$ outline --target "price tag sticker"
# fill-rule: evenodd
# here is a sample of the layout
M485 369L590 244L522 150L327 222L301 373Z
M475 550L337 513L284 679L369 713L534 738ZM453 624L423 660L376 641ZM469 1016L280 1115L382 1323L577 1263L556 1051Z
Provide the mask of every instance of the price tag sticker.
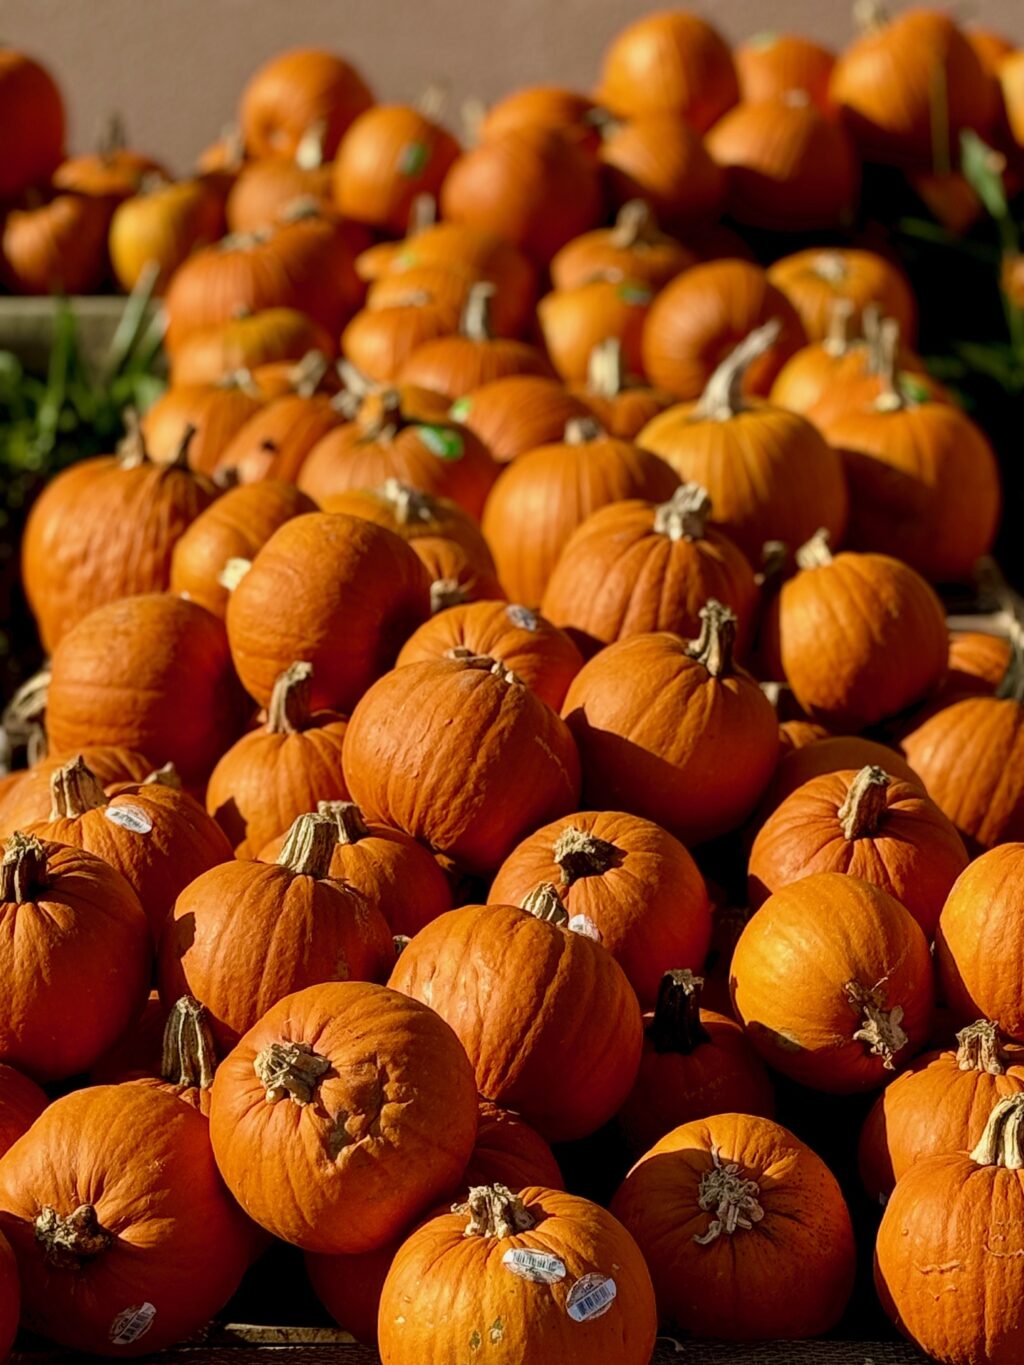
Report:
M114 1345L121 1346L130 1345L145 1335L149 1330L158 1311L152 1303L145 1302L140 1305L127 1308L117 1315L112 1322L109 1333L109 1340Z
M566 1268L562 1261L552 1254L528 1248L510 1248L502 1258L503 1264L514 1274L530 1282L552 1284L560 1281L566 1277Z
M602 942L602 935L597 925L590 917L583 914L571 916L566 926L569 931L594 940L598 942Z
M538 619L535 613L525 606L518 604L510 604L506 609L507 618L516 626L534 633L538 629Z
M599 1317L608 1312L617 1295L617 1287L615 1281L601 1274L593 1273L582 1277L574 1283L566 1299L566 1310L571 1319L577 1322L585 1322Z
M115 805L111 804L104 808L104 815L107 820L114 824L137 834L148 834L153 828L152 821L146 812L140 807L128 804Z

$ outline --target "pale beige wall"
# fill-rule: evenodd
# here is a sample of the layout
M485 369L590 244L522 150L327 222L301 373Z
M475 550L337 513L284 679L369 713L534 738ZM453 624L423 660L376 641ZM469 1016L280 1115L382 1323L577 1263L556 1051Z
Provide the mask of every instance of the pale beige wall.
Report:
M658 6L619 0L0 0L0 41L38 54L51 66L66 91L72 122L72 144L77 150L90 143L100 119L114 109L124 113L133 142L182 170L232 116L238 93L248 73L266 57L291 45L323 45L353 58L382 99L414 99L428 82L446 82L456 105L471 94L489 100L518 85L547 81L585 88L594 81L601 47L627 20ZM850 32L848 0L717 0L699 7L734 39L765 29L798 30L838 46ZM1004 30L1024 45L1024 0L973 0L970 9L973 20Z

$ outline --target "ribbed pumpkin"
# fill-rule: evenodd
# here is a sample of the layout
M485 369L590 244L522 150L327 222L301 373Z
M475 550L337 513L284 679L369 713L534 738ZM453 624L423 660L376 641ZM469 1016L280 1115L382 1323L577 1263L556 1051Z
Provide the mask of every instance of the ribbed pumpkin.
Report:
M256 158L272 155L293 156L310 128L322 123L322 152L330 160L335 154L343 134L357 116L373 104L373 96L357 70L340 57L320 49L295 49L276 56L255 72L244 89L240 106L240 124L247 152Z
M79 757L56 769L51 779L51 807L49 818L29 827L29 832L46 841L82 848L100 857L123 876L135 892L147 918L155 942L179 892L198 875L231 859L231 847L218 827L191 795L158 781L118 785L109 796L86 762Z
M615 113L630 117L653 112L668 113L681 118L703 133L740 97L730 50L721 35L707 22L693 14L676 10L648 15L625 28L613 40L605 53L597 97Z
M632 1154L638 1158L678 1126L721 1113L756 1114L769 1119L774 1115L774 1090L761 1061L736 1020L700 1006L703 978L686 969L667 971L661 981L654 1010L645 1016L645 1038L639 1073L630 1096L620 1110L617 1121Z
M980 1019L958 1031L956 1048L924 1054L884 1089L867 1116L859 1138L858 1161L861 1179L870 1198L885 1202L904 1173L920 1159L972 1150L980 1139L994 1104L1005 1096L1024 1093L1024 1048L1001 1040L996 1025Z
M487 141L510 129L526 127L555 128L574 135L582 142L596 144L597 128L600 112L592 99L582 94L555 86L530 86L516 90L496 102L485 112L477 130L478 141Z
M885 317L895 319L905 341L911 344L916 333L917 319L916 303L908 281L899 266L873 251L847 248L808 248L781 258L768 268L768 278L787 298L796 310L809 338L814 341L824 340L828 334L836 301L847 300L854 304L850 322L858 330L863 329L865 309L875 306Z
M140 437L133 433L119 455L99 456L73 465L52 480L36 500L29 515L22 546L22 574L26 594L33 609L45 648L52 651L67 632L97 607L121 597L163 591L169 586L173 548L188 527L214 500L217 492L209 481L192 473L187 467L187 440L169 465L150 460Z
M475 519L451 499L432 496L396 479L389 479L375 489L353 489L324 497L321 505L325 511L356 516L386 527L415 548L421 539L445 539L455 541L482 570L494 574L495 568L491 553Z
M579 764L575 746L564 722L513 673L493 657L461 654L398 668L372 686L353 711L344 746L345 779L367 820L394 825L480 876L494 870L528 831L575 808L579 795Z
M950 631L948 660L949 670L941 691L941 698L952 700L971 695L992 696L1001 684L1010 662L1012 648L1008 640L1000 636L981 631Z
M97 291L103 279L106 259L106 243L111 207L103 201L79 194L32 190L28 192L23 203L10 208L0 223L0 280L13 292L26 295L89 294Z
M6 986L0 1010L0 1057L40 1081L60 1080L87 1069L119 1036L140 1010L147 989L151 954L150 934L138 897L121 875L94 854L16 833L5 842L0 867L0 920L3 926L1 969Z
M217 464L218 470L235 476L244 484L268 479L292 482L297 478L308 454L325 435L346 420L341 405L323 393L290 393L271 400L252 415L219 450Z
M550 270L553 286L559 290L575 288L596 277L617 274L624 278L645 283L657 290L695 263L695 255L674 238L660 231L650 205L645 198L633 198L622 204L613 227L595 229L571 240L552 259Z
M475 284L486 283L476 270L453 263L421 265L383 275L370 285L366 299L366 309L373 311L404 306L408 308L437 310L445 319L448 333L456 332L458 320L466 306L470 291ZM492 308L491 322L496 334L504 335L501 298L496 294L497 318Z
M599 154L612 199L620 207L638 199L646 202L662 222L683 233L692 224L705 224L716 220L725 204L727 179L697 130L671 112L652 112L634 116L625 122L610 121L603 127Z
M863 736L829 736L822 726L813 726L820 734L810 736L807 743L787 746L787 734L780 733L783 745L778 766L758 812L758 828L780 804L805 784L822 776L852 769L858 771L867 766L879 767L899 783L917 785L923 792L924 784L898 750ZM780 730L791 730L793 723L789 723Z
M612 1202L612 1210L635 1236L651 1268L661 1322L698 1334L737 1340L812 1337L828 1331L840 1318L854 1285L855 1245L849 1214L837 1181L821 1159L786 1129L766 1118L728 1113L683 1125L665 1136L634 1166Z
M452 135L418 110L405 105L379 105L361 114L348 128L340 144L334 167L334 191L336 206L345 217L387 233L402 234L408 229L412 202L421 193L436 195L460 149Z
M431 1009L394 991L368 983L334 982L307 988L273 1006L220 1065L214 1083L209 1130L217 1163L229 1189L248 1214L280 1238L314 1252L352 1254L383 1247L455 1186L471 1155L477 1127L477 1099L472 1069L453 1030Z
M825 535L819 534L798 551L799 573L784 584L773 603L767 627L770 647L780 664L799 704L808 714L834 728L856 732L904 710L940 684L947 669L947 634L943 609L933 590L912 568L886 555L842 553L833 558ZM909 761L930 788L927 774L908 749Z
M926 935L907 910L883 890L853 876L828 872L812 874L775 892L750 919L739 938L730 966L735 1010L760 1054L773 1068L806 1086L839 1094L879 1087L921 1047L929 1033L933 1000L932 966Z
M187 446L188 467L210 476L217 468L222 451L245 423L263 407L262 396L245 374L228 377L214 385L171 385L146 412L140 423L148 455L157 463L173 463L182 447L186 432L192 431Z
M581 813L560 819L536 831L514 849L497 872L488 897L491 904L522 905L531 894L544 898L552 921L581 929L602 942L620 964L644 1008L653 1006L667 963L698 968L704 961L710 940L710 911L705 885L689 853L670 835L652 822L614 811Z
M592 350L587 363L586 383L572 385L572 392L584 402L609 435L633 442L649 422L674 403L671 395L648 386L644 380L627 375L621 340L613 335L601 340Z
M333 164L324 161L322 125L314 124L303 137L293 156L275 155L262 157L243 164L232 184L226 202L227 227L233 233L245 233L271 228L278 222L282 214L298 199L311 199L326 207L333 203Z
M313 668L310 706L349 709L375 678L389 668L403 640L429 615L429 579L419 560L403 541L387 529L351 516L311 513L288 520L268 540L229 597L227 625L232 657L244 685L260 704L269 704L277 677L298 658L307 659Z
M52 753L30 769L17 771L13 774L18 780L6 795L0 789L0 839L33 823L47 818L52 804L50 786L53 773L73 759L81 758L105 786L118 783L141 782L154 773L154 764L146 756L115 746L84 746L73 754Z
M515 1192L502 1184L471 1187L467 1200L419 1227L399 1249L383 1287L379 1321L380 1358L389 1365L443 1365L478 1340L500 1350L507 1333L522 1361L558 1360L561 1365L585 1365L594 1359L615 1360L618 1365L647 1365L658 1328L654 1296L644 1259L627 1231L604 1209L578 1196L532 1186Z
M585 401L571 395L554 379L532 375L512 375L483 385L457 399L450 409L450 416L475 434L498 463L506 464L525 452L560 439L569 421L590 415L590 407Z
M50 183L57 189L107 201L112 206L127 199L137 192L148 177L155 176L169 178L167 170L151 157L128 146L121 116L115 114L107 120L98 137L95 150L66 158L54 171Z
M752 810L771 779L778 755L778 728L774 709L751 676L736 668L732 658L736 619L728 609L713 600L702 609L700 638L689 642L667 633L639 635L610 645L584 666L571 685L562 710L579 747L584 777L584 801L593 809L622 809L659 823L687 843L704 841L737 828Z
M163 293L173 273L193 251L217 240L225 231L223 198L207 178L201 177L171 183L158 176L152 183L144 181L138 192L115 209L110 224L108 244L112 268L119 285L129 292L155 268L154 291L159 294Z
M963 872L952 889L940 917L935 953L940 992L957 1020L963 1023L980 1016L992 1020L1002 1031L1017 1042L1024 1042L1024 1007L1022 1001L1020 958L1021 929L1019 911L1021 889L1024 884L1024 843L1007 843L983 853Z
M172 761L187 788L203 782L219 756L241 731L247 708L234 671L223 624L199 605L167 594L148 594L112 602L95 610L64 637L54 652L46 715L47 732L53 751L74 754L87 745L117 745L143 753L155 766Z
M280 674L274 686L264 725L245 734L223 754L210 776L206 794L206 808L222 829L238 857L254 858L268 841L287 831L298 816L313 809L320 800L345 799L348 794L340 766L346 720L333 710L312 711L310 704L313 670L307 662L295 662Z
M670 407L642 428L637 443L663 457L683 480L706 488L714 511L710 524L734 541L752 564L760 563L763 546L770 539L799 545L820 526L841 537L847 519L847 492L841 462L810 422L793 412L742 397L750 376L774 347L779 325L774 320L751 332L712 373L698 402Z
M748 395L765 395L785 361L806 342L806 335L794 308L759 267L745 261L728 259L697 265L664 288L652 304L645 328L643 342L643 368L650 382L681 399L697 399L717 367L754 330L777 318L780 325L779 335L745 374L744 389Z
M642 372L642 338L644 325L654 292L647 283L613 275L596 278L571 288L557 289L540 299L537 311L539 330L555 370L566 383L581 383L587 377L591 355L595 347L608 338L619 341L626 370L634 375Z
M377 384L395 384L404 364L419 347L433 340L450 336L457 328L457 312L446 303L438 303L424 298L423 291L411 286L405 292L399 290L394 302L386 306L367 307L355 314L342 333L341 350L346 359Z
M43 1090L25 1075L5 1063L0 1063L0 1157L24 1134L49 1103L49 1098Z
M6 47L0 57L0 127L5 131L0 147L0 199L9 199L49 177L60 162L64 151L65 115L60 90L47 69L28 55Z
M265 308L191 331L177 345L171 357L171 374L175 383L214 384L227 375L243 370L253 371L266 364L282 361L298 362L313 349L332 356L337 348L334 338L322 327L295 307L276 307Z
M404 1239L404 1229L394 1239L372 1251L347 1255L307 1253L304 1258L306 1271L313 1291L324 1308L345 1331L366 1347L376 1348L378 1317L381 1291L397 1251Z
M414 551L425 567L431 580L430 588L431 608L435 615L453 607L481 601L507 601L507 595L494 570L483 563L479 557L471 554L459 542L443 537L422 537L411 542Z
M519 457L504 470L488 500L483 519L483 529L494 555L501 581L513 597L531 606L539 603L551 573L572 533L597 508L628 498L669 499L679 480L665 462L641 446L606 436L593 418L568 422L562 442L539 447Z
M846 387L857 385L870 374L875 358L871 343L854 335L853 318L856 306L850 299L835 299L830 306L828 329L824 340L811 342L794 353L781 369L772 386L769 397L773 404L805 415Z
M353 801L320 801L317 806L318 812L334 821L337 842L332 853L330 876L352 888L381 913L395 935L412 937L423 926L451 908L451 891L447 880L434 858L410 836L382 824L366 825L359 808ZM259 861L274 862L283 850L287 836L281 836L268 842L259 852Z
M197 603L223 620L231 590L222 580L233 561L250 562L274 532L292 517L314 511L314 503L291 484L271 479L232 488L196 518L175 545L171 561L170 590Z
M635 1079L641 1046L641 1017L634 992L609 951L590 937L547 919L546 898L531 898L532 911L505 905L467 906L451 911L424 928L401 953L391 978L391 987L429 1004L457 1033L475 1069L478 1089L484 1098L515 1109L549 1141L563 1141L591 1134L617 1111Z
M870 882L892 895L910 912L930 939L950 889L967 864L968 855L954 826L916 784L895 781L879 766L866 766L857 771L849 769L813 778L786 798L762 826L754 842L749 863L748 884L751 907L756 909L773 891L817 872L841 872Z
M758 33L734 48L733 53L742 100L752 102L783 96L793 90L805 92L822 112L830 112L829 83L835 59L829 50L801 35L765 31Z
M500 661L555 711L559 709L570 684L583 665L583 658L569 637L546 618L523 606L502 601L475 601L453 607L437 614L411 635L399 654L397 666L452 656L456 651L489 656Z
M759 595L752 568L740 550L723 534L706 526L712 511L710 496L697 484L683 484L661 505L633 500L614 503L593 513L574 533L559 558L542 598L542 608L551 621L569 631L588 651L643 632L670 631L689 639L700 631L700 608L712 597L730 607L737 619L737 647L742 655L750 639Z
M218 1059L205 1006L186 994L164 1012L166 1016L158 1051L141 1066L112 1067L102 1059L100 1064L90 1075L90 1081L139 1084L172 1095L208 1118L211 1097L210 1093Z
M253 1230L222 1187L210 1149L206 1120L195 1109L154 1088L133 1085L92 1087L59 1098L4 1159L0 1182L0 1228L15 1250L22 1285L24 1325L79 1353L134 1356L164 1348L194 1333L229 1301L253 1256Z
M479 517L499 469L474 433L446 419L426 421L415 409L415 405L393 388L370 394L362 403L355 421L327 434L309 454L299 474L299 486L319 503L340 492L379 487L392 477L430 495L449 498L475 517Z

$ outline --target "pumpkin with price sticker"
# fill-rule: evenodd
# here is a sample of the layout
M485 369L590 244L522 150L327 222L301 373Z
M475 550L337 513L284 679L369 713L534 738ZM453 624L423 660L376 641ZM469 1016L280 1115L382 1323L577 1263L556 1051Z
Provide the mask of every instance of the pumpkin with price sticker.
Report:
M378 1323L378 1336L382 1365L445 1365L466 1350L500 1354L507 1338L519 1361L559 1360L560 1365L585 1365L598 1359L621 1365L648 1365L657 1329L654 1295L643 1257L627 1231L603 1208L577 1196L534 1186L515 1192L499 1184L471 1188L466 1201L424 1223L401 1245L384 1284Z
M143 782L155 774L154 763L141 754L122 748L107 746L84 746L73 753L52 753L27 770L19 770L11 775L18 779L6 795L0 788L0 839L8 837L11 833L48 818L52 806L51 781L53 774L66 763L79 759L85 762L106 788L117 783Z

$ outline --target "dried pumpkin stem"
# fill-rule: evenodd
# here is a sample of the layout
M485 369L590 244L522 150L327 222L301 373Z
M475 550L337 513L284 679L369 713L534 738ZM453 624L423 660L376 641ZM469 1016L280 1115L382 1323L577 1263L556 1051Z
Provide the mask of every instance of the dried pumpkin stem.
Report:
M312 664L307 661L296 661L278 675L274 685L268 710L266 729L270 734L288 734L298 732L305 728L310 716L311 681L313 672Z
M430 601L432 614L466 603L469 599L468 589L454 578L443 578L432 581L430 588Z
M578 827L570 825L560 834L553 847L553 857L561 872L561 881L564 886L571 886L579 879L590 876L599 876L621 863L622 851L614 844Z
M551 883L541 883L525 896L520 907L539 920L561 926L568 925L570 916L558 893L558 889Z
M599 439L606 434L597 418L590 416L571 418L566 424L564 431L564 443L568 445L579 445L588 443Z
M887 318L880 323L876 350L876 369L880 382L880 391L874 405L877 410L883 412L892 412L901 410L906 404L898 385L896 372L899 344L899 324L895 319Z
M956 1032L957 1044L956 1062L959 1070L983 1072L992 1075L1002 1075L1006 1072L1005 1056L1002 1049L996 1024L986 1019L982 1019Z
M736 633L737 619L733 612L715 599L710 599L700 611L701 631L698 639L687 646L686 654L704 665L711 677L717 678L731 674L733 665L733 653Z
M302 136L296 149L294 159L296 164L300 169L311 171L319 169L324 163L324 155L326 132L326 120L320 118L311 123Z
M830 547L830 534L826 528L821 528L803 545L798 548L795 555L797 566L802 570L809 570L830 564L833 559Z
M39 839L16 831L7 839L0 867L0 903L15 904L25 903L34 899L36 894L46 887L46 856L45 847Z
M619 211L609 239L613 246L620 249L629 249L641 244L653 245L664 238L659 230L652 208L646 200L636 199L625 202Z
M466 646L456 646L446 651L444 657L461 663L467 667L480 671L490 672L506 684L523 686L522 680L500 660L488 655L477 654Z
M666 971L661 980L653 1020L647 1031L647 1036L656 1052L689 1055L700 1045L711 1040L700 1019L700 998L705 979L686 969Z
M179 772L173 762L168 762L153 770L143 780L142 785L158 785L177 791L182 791L183 785Z
M617 337L607 337L592 348L588 359L587 378L587 390L595 396L611 399L621 393L626 386L625 367L621 340Z
M180 998L171 1009L164 1030L161 1075L170 1084L183 1088L207 1089L212 1085L217 1062L214 1040L209 1025L206 1007L189 994Z
M125 428L125 434L118 443L116 450L119 463L124 468L130 468L148 461L149 457L138 411L133 407L129 407L124 410L123 417Z
M839 286L845 282L849 274L847 262L839 251L823 251L816 254L811 267L814 274L831 285Z
M887 794L892 778L879 766L869 765L861 769L850 784L845 800L838 810L838 817L846 840L853 840L876 836L888 809Z
M970 1154L971 1160L982 1166L998 1166L1013 1170L1024 1169L1024 1092L1000 1099L992 1110L981 1138L976 1147Z
M416 196L411 204L408 222L408 236L411 237L425 231L436 224L438 216L438 207L436 197L428 193L421 193Z
M56 1269L75 1271L81 1270L84 1263L100 1254L114 1242L114 1236L101 1226L94 1205L82 1204L66 1216L60 1214L51 1206L43 1205L34 1223L34 1240L41 1246L45 1260Z
M731 351L709 378L696 408L696 415L706 420L727 421L743 410L742 387L750 366L774 345L781 330L781 323L776 317L753 331Z
M436 501L430 495L395 478L388 478L379 491L391 508L398 522L403 525L415 523L433 523L436 519L437 508Z
M469 1220L464 1236L498 1239L504 1239L529 1230L535 1226L535 1220L526 1208L520 1196L513 1193L506 1185L496 1184L491 1186L479 1186L470 1188L467 1201L452 1206L453 1213L468 1216Z
M1006 671L995 693L996 697L1001 700L1012 700L1024 705L1024 628L1013 618L1009 623L1010 657Z
M689 541L700 540L705 536L707 522L711 515L712 505L710 495L703 487L695 483L683 483L673 494L670 500L655 508L654 531L674 541L685 539Z
M314 349L306 353L290 371L289 382L295 394L300 397L309 398L315 395L323 382L331 363L329 357L322 351Z
M83 757L78 756L52 773L50 783L51 805L50 820L78 818L90 810L102 808L108 804L106 793L99 780L87 765Z
M733 1235L740 1229L750 1229L764 1217L764 1211L759 1201L760 1187L754 1180L744 1177L740 1166L733 1162L722 1163L720 1149L711 1145L712 1168L702 1175L698 1191L698 1202L700 1209L715 1213L704 1235L694 1234L693 1241L699 1245L709 1245L723 1235Z
M392 440L402 428L408 424L402 411L402 402L400 392L392 387L369 391L360 403L356 419L361 433L361 440L367 442L376 441L387 442Z
M299 1105L312 1103L321 1079L331 1068L330 1061L314 1051L310 1044L303 1042L282 1042L269 1043L255 1058L253 1064L255 1073L265 1090L267 1103L276 1103L287 1098Z
M317 808L318 814L328 817L334 822L337 844L346 845L354 844L369 836L369 831L358 805L351 801L320 801Z
M338 842L336 821L329 815L306 813L298 817L289 830L276 864L287 868L296 874L321 879L329 876L334 852Z
M468 293L460 320L459 329L460 335L477 342L493 339L492 311L493 299L496 292L495 285L489 281L478 281L472 285Z
M171 460L166 463L166 469L189 469L189 451L198 430L196 425L192 423L187 423L183 430L174 454Z
M860 1026L852 1033L852 1039L865 1043L871 1055L882 1058L884 1070L895 1071L894 1057L897 1053L906 1046L909 1040L901 1026L904 1013L902 1006L886 1007L884 996L879 986L868 989L855 979L846 983L844 989L848 1002L860 1019Z
M849 351L852 340L852 326L855 309L853 301L847 298L840 298L833 301L830 310L827 333L823 346L828 356L841 357Z

